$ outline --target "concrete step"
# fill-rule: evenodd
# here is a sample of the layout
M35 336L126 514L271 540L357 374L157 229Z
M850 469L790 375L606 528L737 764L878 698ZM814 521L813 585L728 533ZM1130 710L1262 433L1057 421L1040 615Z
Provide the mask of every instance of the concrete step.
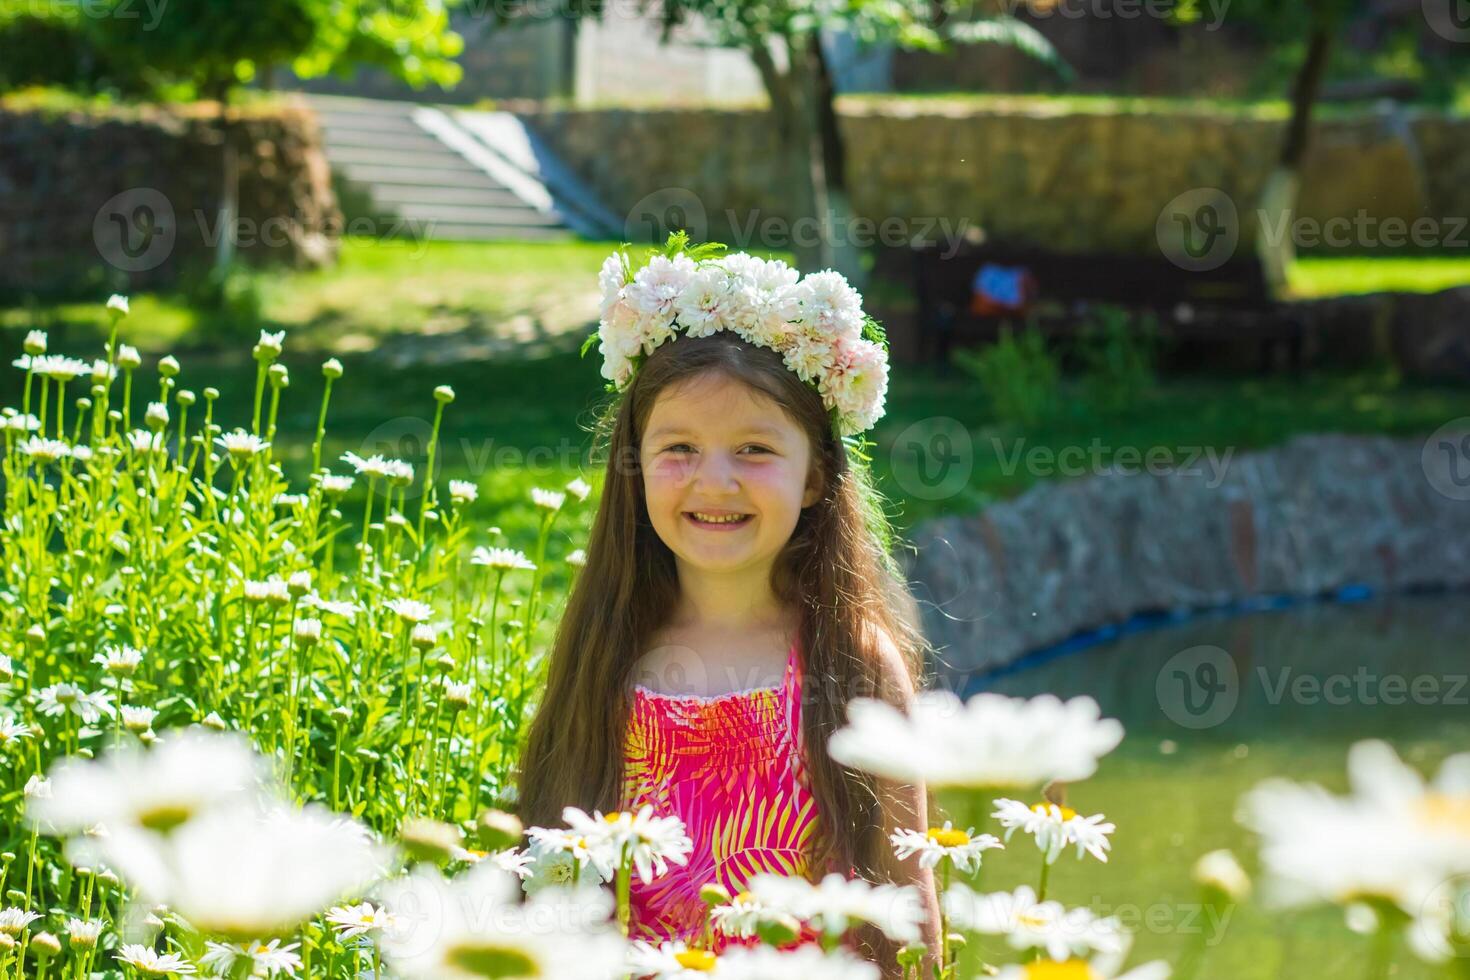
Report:
M397 133L386 136L382 132L363 129L323 129L324 142L334 151L362 148L382 148L387 144L398 150L428 152L438 152L446 150L442 143L422 131Z
M482 172L462 157L439 144L427 149L403 147L388 142L373 147L356 145L346 146L329 143L333 165L345 166L367 166L415 169L426 167L440 169Z
M482 187L396 184L377 184L373 190L373 199L382 205L406 205L410 204L439 205L499 206L506 207L524 206L524 202L508 190L502 188Z
M433 240L478 241L519 240L554 241L572 240L577 237L570 230L562 227L512 226L494 226L471 224L436 223L428 230L428 237Z
M498 187L487 175L470 167L453 166L411 167L371 164L344 164L336 168L357 183L447 187L464 186L479 188Z
M408 221L452 224L517 225L543 227L561 225L556 215L542 213L526 207L494 207L490 206L405 204L394 208L396 214Z

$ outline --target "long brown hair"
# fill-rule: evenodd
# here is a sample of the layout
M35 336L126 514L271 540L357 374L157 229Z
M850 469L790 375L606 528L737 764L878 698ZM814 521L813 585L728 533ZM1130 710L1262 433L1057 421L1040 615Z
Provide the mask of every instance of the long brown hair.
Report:
M819 394L786 368L777 352L750 344L728 331L701 338L678 337L649 354L629 389L599 416L597 448L606 453L606 479L586 550L586 562L576 578L550 654L544 699L528 731L519 774L518 812L527 826L559 826L565 805L610 811L621 803L623 747L634 667L648 639L676 606L678 586L674 556L653 529L646 511L639 460L639 443L657 396L665 389L714 371L744 383L774 400L807 435L823 496L804 510L771 573L776 597L799 613L799 647L803 674L802 745L822 828L807 857L815 878L832 862L871 881L883 881L887 840L876 778L838 765L825 751L829 735L846 722L846 702L855 696L879 697L901 705L901 683L891 659L879 655L879 629L894 641L910 684L921 685L925 650L913 599L890 552L887 519L866 467L850 459L848 447L834 433Z

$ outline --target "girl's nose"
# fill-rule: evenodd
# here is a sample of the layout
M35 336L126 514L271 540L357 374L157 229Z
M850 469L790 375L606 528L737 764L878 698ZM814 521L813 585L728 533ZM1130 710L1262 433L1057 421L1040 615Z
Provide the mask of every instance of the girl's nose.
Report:
M739 487L736 477L733 463L724 453L706 453L701 455L692 481L692 488L698 491L712 493L733 493L738 491Z

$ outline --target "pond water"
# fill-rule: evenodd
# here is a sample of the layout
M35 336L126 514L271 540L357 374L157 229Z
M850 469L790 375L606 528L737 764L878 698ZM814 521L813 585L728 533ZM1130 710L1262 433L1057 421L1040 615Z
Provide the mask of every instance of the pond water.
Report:
M1470 748L1470 595L1440 594L1305 605L1249 614L1205 616L1171 627L1147 630L982 679L975 686L1014 696L1089 694L1125 726L1128 736L1091 779L1068 787L1068 803L1083 813L1104 812L1117 826L1110 863L1078 862L1070 852L1053 867L1049 897L1119 915L1137 932L1136 957L1177 959L1202 933L1211 943L1200 976L1247 980L1363 974L1369 942L1347 931L1335 910L1272 912L1249 901L1216 921L1199 909L1189 873L1198 854L1229 846L1254 874L1254 841L1234 820L1237 797L1272 774L1319 782L1336 792L1346 790L1345 755L1352 742L1369 737L1386 738L1409 763L1430 775L1444 756ZM986 890L1036 882L1040 859L1035 848L1017 838L1010 849L987 858L982 885ZM960 794L939 799L955 822L976 823L981 802ZM1397 978L1440 977L1399 948Z

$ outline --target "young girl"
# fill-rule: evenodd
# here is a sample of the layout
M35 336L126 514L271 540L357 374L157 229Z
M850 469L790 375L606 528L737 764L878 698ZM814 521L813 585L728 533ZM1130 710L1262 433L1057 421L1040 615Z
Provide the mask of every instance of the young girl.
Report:
M918 886L930 918L923 939L937 950L938 911L930 871L894 857L888 833L927 826L927 792L841 767L826 755L827 739L846 722L846 702L862 695L904 704L919 683L922 654L911 597L886 546L888 526L865 467L850 452L852 437L881 415L887 368L881 330L860 312L860 297L834 272L807 275L742 253L716 259L717 245L684 250L687 240L677 236L636 275L620 253L603 267L602 371L620 393L598 428L607 456L605 483L587 549L550 656L544 701L528 732L519 785L520 813L527 825L558 826L563 807L633 811L644 803L683 820L695 846L689 862L646 886L633 879L631 937L699 941L707 912L698 890L713 881L737 895L755 872L771 872L819 880L827 872ZM862 929L858 947L895 977L894 946L873 929ZM715 951L732 941L715 933Z

